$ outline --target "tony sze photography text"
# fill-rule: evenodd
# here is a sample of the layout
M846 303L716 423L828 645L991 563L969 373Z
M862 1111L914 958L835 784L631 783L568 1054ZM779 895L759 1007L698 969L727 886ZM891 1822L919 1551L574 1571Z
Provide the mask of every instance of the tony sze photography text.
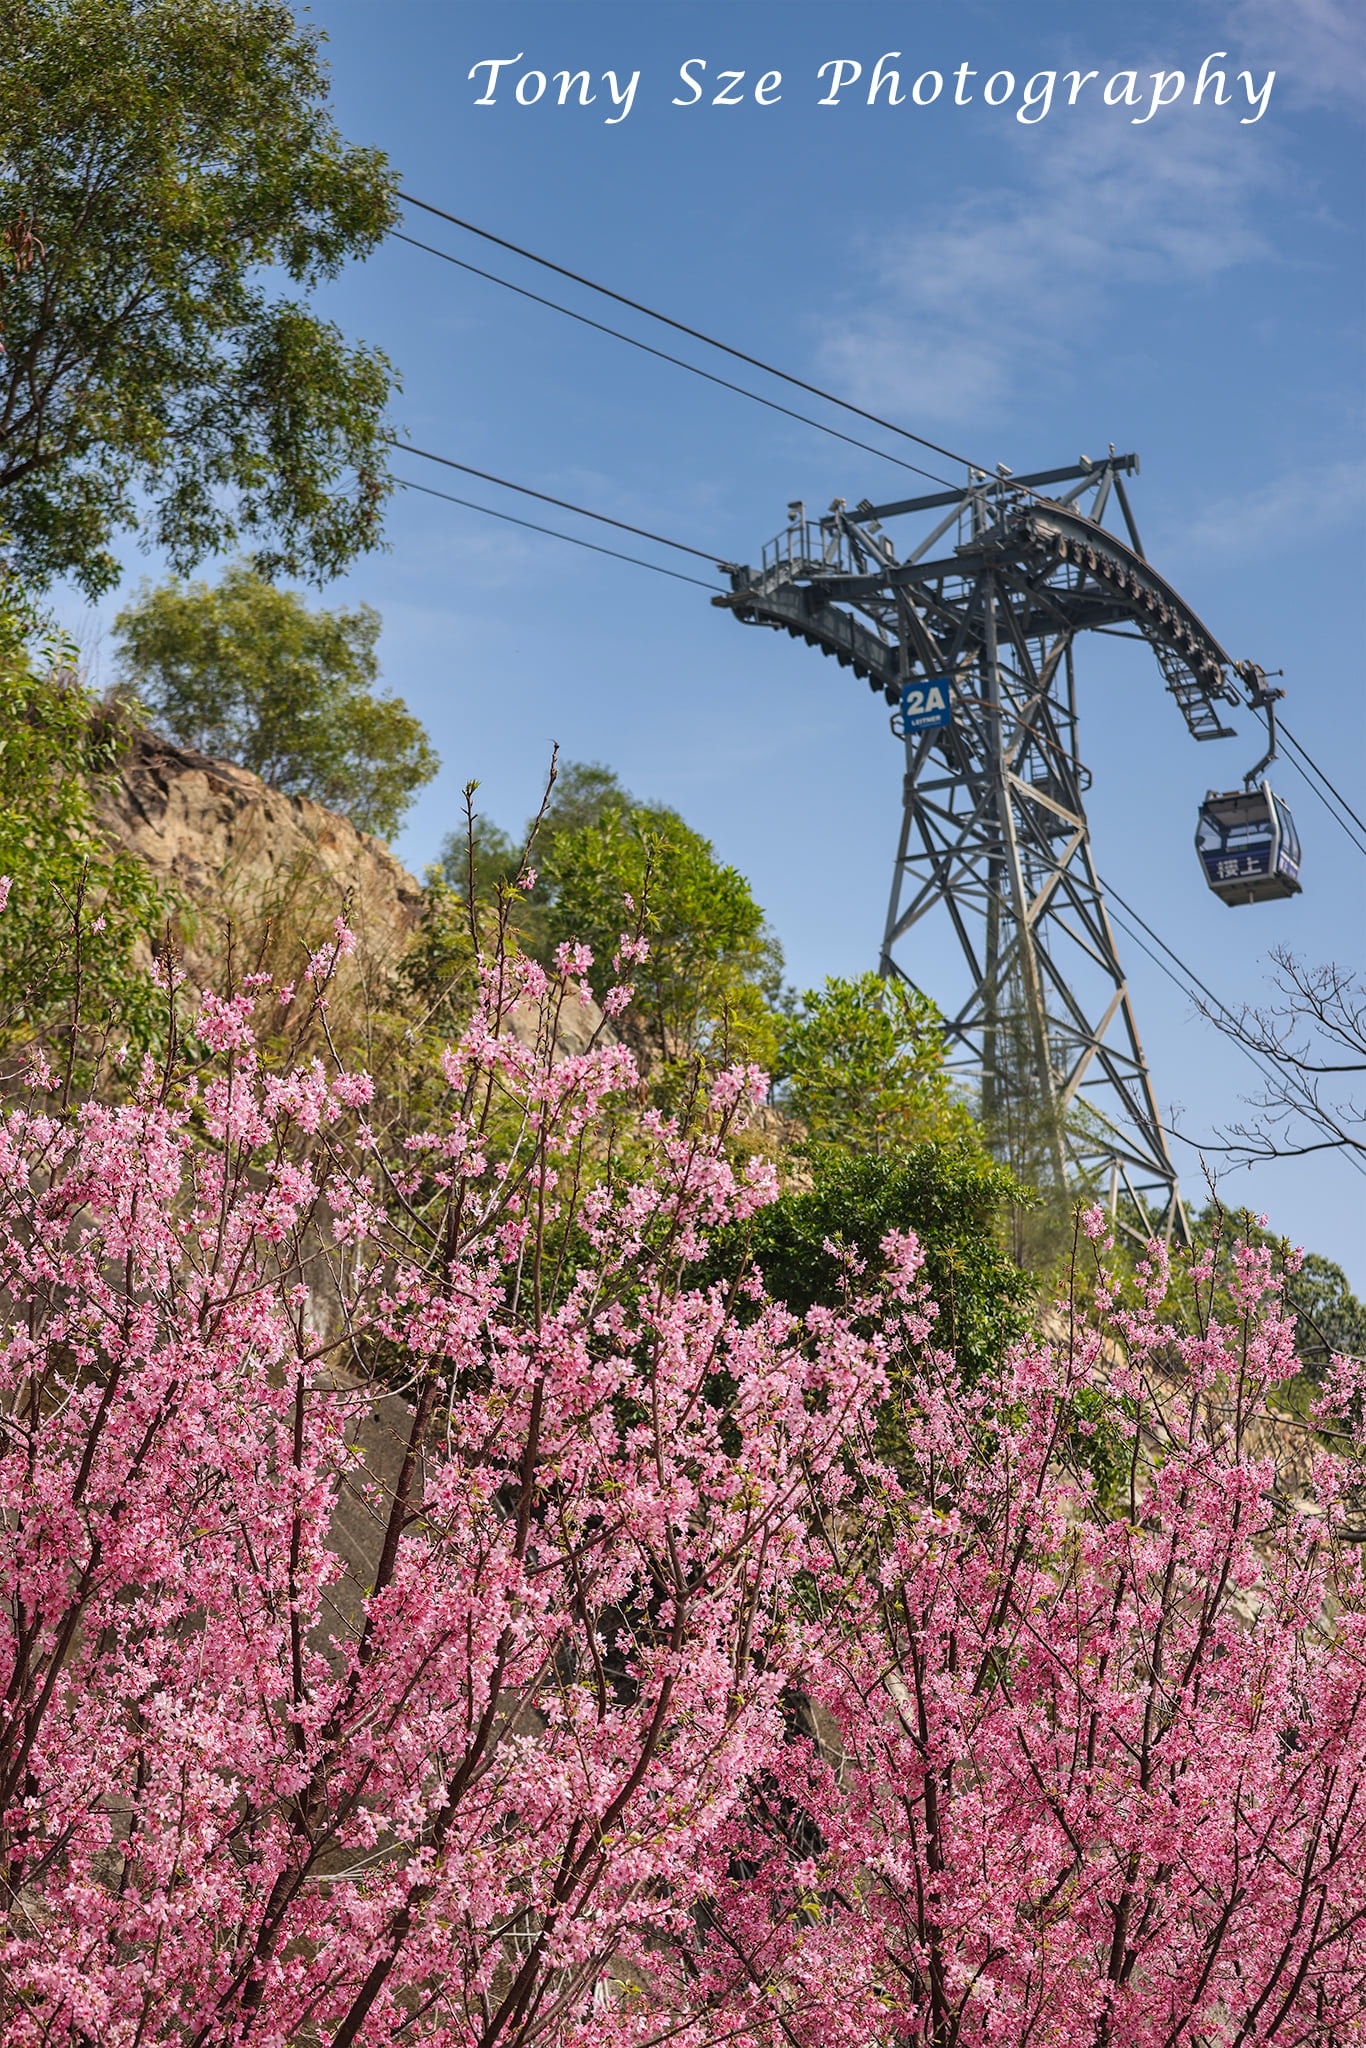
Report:
M1219 69L1229 59L1226 51L1209 52L1191 74L1178 67L1147 72L1125 67L1102 77L1100 70L1040 70L1020 80L1013 71L962 62L946 72L903 65L901 51L888 51L871 60L849 56L830 58L815 68L815 77L790 78L780 69L729 69L698 56L681 61L666 103L675 108L777 106L788 94L814 98L815 106L928 107L942 101L960 108L976 104L1012 111L1017 122L1035 126L1055 111L1102 103L1109 108L1138 110L1128 114L1132 125L1144 125L1169 108L1206 106L1235 109L1241 125L1255 125L1269 109L1276 71L1269 68L1260 79L1251 69ZM526 54L481 58L467 75L480 88L474 106L600 107L606 125L619 125L631 115L644 79L642 69L523 69ZM665 103L665 94L646 91L644 100Z

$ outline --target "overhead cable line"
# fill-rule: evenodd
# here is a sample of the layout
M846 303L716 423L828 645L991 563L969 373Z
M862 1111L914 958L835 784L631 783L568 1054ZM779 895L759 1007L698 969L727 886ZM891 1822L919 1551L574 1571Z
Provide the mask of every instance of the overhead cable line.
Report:
M1188 999L1192 999L1192 990L1143 939L1122 914L1114 912L1115 920L1128 937ZM1244 1041L1225 1031L1216 1018L1210 1018L1225 1036L1233 1036L1234 1041L1258 1069L1265 1079L1274 1085L1280 1080L1273 1066L1258 1055ZM1185 1133L1173 1128L1172 1135L1201 1154L1211 1148L1212 1140L1202 1141L1188 1137ZM1344 1156L1348 1164L1361 1174L1366 1175L1366 1162L1349 1150L1345 1150ZM1215 1145L1214 1149L1232 1149Z
M1366 857L1366 843L1353 829L1306 769L1291 756L1288 764L1295 767L1307 789L1315 796L1324 810L1343 832L1356 851Z
M1299 741L1288 730L1283 720L1277 720L1277 727L1279 732L1303 758L1319 778L1327 787L1350 818L1361 830L1366 831L1366 822L1356 813Z
M951 488L945 478L847 434L827 424L740 385L564 305L530 291L502 277L397 230L391 230L392 237L478 277L494 283L515 294L694 375L714 385L744 397L782 415L922 477Z
M520 484L392 437L391 445L405 452L566 510L715 564L719 558L714 554L668 538L651 531Z
M1348 823L1334 811L1330 796L1362 834L1366 834L1366 825L1300 742L1287 729L1282 721L1277 720L1277 729L1280 736L1285 739L1297 757L1295 764L1333 817L1358 849L1366 855L1366 845L1355 834ZM1326 796L1310 779L1311 774L1330 795Z
M1222 1015L1232 1019L1232 1013L1227 1007L1187 964L1181 959L1112 885L1098 874L1097 878L1107 900L1112 898L1161 950Z
M1114 911L1112 915L1131 942L1143 952L1187 999L1193 999L1193 989L1153 950L1120 912ZM1279 1079L1274 1069L1241 1040L1235 1037L1234 1041L1258 1069L1265 1079L1275 1084ZM1185 1133L1173 1128L1172 1135L1195 1150L1202 1153L1210 1148L1210 1140L1202 1141L1188 1137ZM1366 1163L1350 1153L1346 1155L1350 1164L1360 1172L1366 1175ZM1210 1018L1225 1036L1230 1036L1216 1018ZM1166 951L1170 951L1161 940L1156 941ZM1145 931L1152 929L1144 925Z
M399 487L437 498L547 536L553 537L612 558L635 565L706 590L714 590L719 587L703 580L586 540L515 516L488 506L402 478L395 478Z
M835 394L619 292L430 203L399 190L397 198L534 263L785 382L964 467L990 474L982 465Z
M1192 986L1200 991L1218 1014L1209 1019L1224 1036L1231 1039L1266 1079L1276 1084L1281 1078L1272 1062L1218 1020L1222 1017L1234 1026L1237 1021L1230 1010L1107 880L1097 876L1107 901L1114 901L1127 916L1119 919L1132 940L1188 998L1192 996ZM1156 955L1126 920L1132 920L1180 971L1180 976ZM1349 1152L1345 1156L1357 1171L1366 1174L1366 1161ZM1196 1140L1183 1140L1200 1150Z

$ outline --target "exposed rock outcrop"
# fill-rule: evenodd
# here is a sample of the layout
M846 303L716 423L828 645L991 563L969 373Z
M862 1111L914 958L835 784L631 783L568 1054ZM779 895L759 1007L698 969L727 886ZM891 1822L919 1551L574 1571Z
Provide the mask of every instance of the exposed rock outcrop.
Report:
M289 979L305 945L317 945L343 908L359 941L359 964L373 998L419 930L423 888L379 840L310 798L284 794L241 766L186 750L151 730L128 729L117 776L96 795L103 828L185 901L191 911L182 931L185 969L193 983L220 979L231 935L237 972L259 959ZM604 1026L599 1006L570 995L559 1012L555 1058L582 1053ZM519 1003L508 1022L512 1033L528 1045L537 1039L535 1010Z
M186 932L186 966L192 978L204 978L221 958L230 925L248 951L258 946L267 923L284 923L316 937L344 907L373 969L390 968L412 939L422 911L422 886L378 840L308 797L285 795L242 767L191 752L146 729L130 728L116 778L96 794L104 828L182 896L194 912Z

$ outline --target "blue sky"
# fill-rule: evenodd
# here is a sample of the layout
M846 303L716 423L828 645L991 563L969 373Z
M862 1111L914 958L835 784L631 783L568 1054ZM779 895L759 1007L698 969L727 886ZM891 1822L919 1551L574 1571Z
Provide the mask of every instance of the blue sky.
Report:
M1133 504L1149 553L1231 652L1286 671L1287 719L1360 810L1363 792L1362 29L1345 0L1113 5L651 0L428 4L428 0L317 0L343 131L389 151L410 191L991 464L1027 471L1116 446L1142 456ZM364 560L327 598L379 607L385 679L425 719L445 765L413 811L396 850L419 871L454 822L462 783L477 775L488 815L515 828L535 803L552 739L572 758L607 761L639 795L674 804L753 880L800 986L874 963L898 825L900 753L866 687L786 638L742 629L698 590L412 493L395 495L387 553ZM383 346L403 375L394 423L418 444L735 559L755 560L790 500L902 496L905 472L598 336L395 242L330 287L323 303L350 333ZM1280 773L1306 842L1303 897L1230 912L1204 890L1190 843L1200 794L1236 784L1260 748L1246 715L1238 740L1196 747L1145 650L1100 640L1078 652L1093 832L1102 871L1229 1003L1263 999L1269 945L1363 966L1363 862L1288 767ZM1256 1077L1141 953L1124 954L1159 1099L1195 1137L1235 1115ZM1366 1280L1362 1177L1322 1158L1229 1174L1222 1190ZM436 221L412 216L420 238L671 348L658 330ZM402 474L615 545L611 535L408 459ZM1069 108L1063 79L1044 119L1018 120L1026 79L1096 70ZM876 59L896 50L905 105L866 104ZM1191 106L1193 78L1217 50L1230 102ZM862 64L862 78L825 107L817 67L836 58ZM590 72L595 103L558 106L555 72ZM1184 95L1146 120L1156 73L1186 72ZM1137 72L1139 103L1104 105L1103 86L1125 68ZM486 107L473 65L516 56ZM914 105L910 82L937 71L946 82L934 104ZM551 82L537 104L518 105L516 81L538 70ZM624 119L604 83L641 76ZM687 108L680 64L710 87ZM685 343L676 350L726 375L727 364ZM1199 1189L1196 1153L1180 1147L1182 1174ZM130 581L156 567L129 551ZM646 547L665 566L707 568Z

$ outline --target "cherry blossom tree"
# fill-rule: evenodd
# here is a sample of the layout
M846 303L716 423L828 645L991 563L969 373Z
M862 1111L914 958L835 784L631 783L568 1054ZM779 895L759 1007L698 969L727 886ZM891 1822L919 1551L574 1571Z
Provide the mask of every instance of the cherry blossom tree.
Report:
M773 1307L738 1320L732 1300L686 1286L709 1223L741 1217L768 1194L769 1170L732 1167L726 1145L761 1079L739 1070L716 1081L688 1133L650 1113L632 1115L633 1173L615 1173L609 1157L613 1106L637 1096L631 1056L611 1041L556 1059L556 1012L578 998L587 957L566 950L555 975L506 958L488 968L478 1017L445 1059L450 1117L384 1158L364 1121L371 1083L357 1073L262 1070L251 1020L280 993L259 985L203 1001L181 1066L144 1069L128 1100L60 1114L40 1057L0 1132L0 1255L3 1259L0 1814L6 1909L0 1957L0 2031L9 2044L566 2040L594 2010L609 1960L638 1955L693 1909L701 1848L783 1743L781 1634L813 1478L833 1507L847 1484L833 1453L881 1383L875 1348L835 1323L812 1345ZM405 1399L406 1439L389 1487L368 1481L352 1444L381 1377ZM349 1476L374 1521L366 1582L349 1588L328 1536L339 1484ZM351 934L341 924L294 1000L318 1002Z
M861 1511L819 1516L821 1563L811 1571L806 1741L797 1740L713 1850L712 1937L697 1954L713 2009L762 2038L800 2043L1055 2044L1108 2048L1266 2042L1340 2044L1366 2037L1366 1611L1360 1466L1349 1454L1361 1408L1361 1368L1339 1360L1297 1498L1277 1478L1289 1423L1268 1410L1268 1396L1296 1367L1269 1251L1240 1248L1233 1291L1242 1320L1182 1338L1160 1318L1169 1275L1161 1245L1151 1247L1143 1312L1123 1313L1102 1270L1086 1318L1071 1301L1053 1344L1017 1349L1000 1377L968 1387L933 1340L930 1306L904 1278L881 1318L901 1431L894 1459L865 1445ZM1212 1300L1212 1256L1192 1276ZM1089 1241L1104 1230L1098 1209L1084 1219Z
M447 1107L429 1130L376 1130L371 1079L330 1059L273 1067L261 1023L291 1004L326 1034L327 987L353 937L341 921L292 990L259 977L194 1004L163 967L169 1053L103 1097L72 1103L37 1052L11 1077L0 1127L0 2033L7 2045L638 2048L853 2044L1326 2042L1361 2038L1366 1950L1366 1588L1343 1529L1360 1386L1345 1362L1326 1381L1308 1493L1287 1499L1267 1448L1267 1395L1288 1369L1289 1329L1261 1254L1243 1256L1240 1325L1179 1339L1163 1325L1160 1255L1142 1314L1121 1314L1108 1287L970 1385L939 1347L915 1238L889 1233L877 1271L850 1270L847 1303L792 1318L753 1273L706 1288L696 1278L709 1236L772 1198L772 1171L740 1139L764 1076L743 1068L699 1084L674 1120L649 1109L631 1054L610 1034L642 943L623 940L601 1029L567 1056L563 1013L586 997L587 952L567 945L548 971L494 948L470 1026L442 1058ZM372 1456L376 1408L390 1418L393 1457Z

